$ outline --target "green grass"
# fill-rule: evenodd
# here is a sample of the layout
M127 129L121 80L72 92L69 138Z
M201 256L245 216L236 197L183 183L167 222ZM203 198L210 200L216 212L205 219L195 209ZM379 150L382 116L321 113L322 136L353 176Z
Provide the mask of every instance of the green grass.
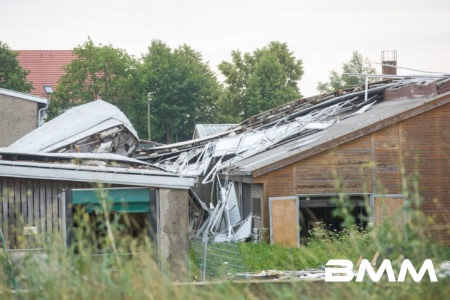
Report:
M301 270L324 266L329 259L350 259L355 265L362 257L371 261L376 255L378 264L385 258L393 260L400 264L403 259L407 258L417 263L422 263L427 257L437 263L443 261L450 260L450 252L449 247L437 244L430 238L424 236L420 239L413 239L405 240L403 233L394 229L390 225L386 225L372 228L368 231L361 232L352 227L341 232L331 234L320 229L315 230L306 245L298 247L284 247L277 245L246 243L241 243L239 247L242 258L249 270L254 272L271 269L282 270Z

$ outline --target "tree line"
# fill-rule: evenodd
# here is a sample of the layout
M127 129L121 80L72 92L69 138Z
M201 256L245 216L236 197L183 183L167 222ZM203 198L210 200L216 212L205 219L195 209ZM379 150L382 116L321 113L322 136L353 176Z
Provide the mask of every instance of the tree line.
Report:
M148 138L148 104L151 109L151 139L158 142L169 143L190 139L196 123L237 123L248 117L271 108L302 97L297 84L304 74L302 59L297 59L285 43L273 41L264 47L245 53L237 50L231 51L231 60L221 62L218 68L224 79L221 83L208 64L204 62L201 54L186 44L173 49L161 40L153 40L145 53L139 59L111 45L95 44L89 37L87 41L73 49L76 58L65 67L66 74L61 77L49 104L49 117L54 117L71 107L98 99L107 101L117 106L127 115L141 138ZM0 87L26 92L30 92L33 85L26 79L27 71L20 67L16 58L17 54L9 48L7 44L0 42ZM345 77L332 70L329 83L318 83L319 92L326 92L360 83L356 77L347 82ZM343 72L375 72L368 61L355 51L351 60L343 65Z

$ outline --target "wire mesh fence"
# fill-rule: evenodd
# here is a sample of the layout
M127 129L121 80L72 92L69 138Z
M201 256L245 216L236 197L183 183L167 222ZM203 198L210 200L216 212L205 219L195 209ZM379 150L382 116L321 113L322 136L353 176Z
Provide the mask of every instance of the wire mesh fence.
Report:
M195 239L191 240L191 248L195 255L200 273L200 277L203 281L223 278L229 275L248 271L241 257L238 245L237 243L229 242L216 243L210 238L208 239Z

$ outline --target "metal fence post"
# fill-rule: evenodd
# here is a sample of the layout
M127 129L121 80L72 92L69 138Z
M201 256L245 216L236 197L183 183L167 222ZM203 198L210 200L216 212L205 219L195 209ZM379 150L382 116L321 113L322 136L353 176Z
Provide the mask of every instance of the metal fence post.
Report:
M202 280L205 281L206 279L206 275L207 257L207 256L208 237L204 235L204 244L203 261L203 265Z

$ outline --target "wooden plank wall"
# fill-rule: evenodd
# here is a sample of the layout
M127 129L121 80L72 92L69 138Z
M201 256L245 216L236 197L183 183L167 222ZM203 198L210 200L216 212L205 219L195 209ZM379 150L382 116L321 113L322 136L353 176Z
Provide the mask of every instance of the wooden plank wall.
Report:
M263 204L261 210L262 218L262 222L263 226L260 227L260 232L264 231L264 227L265 228L269 229L270 225L269 212L269 197L275 197L290 196L295 195L293 177L293 170L292 165L290 165L257 178L256 177L254 183L258 184L262 184L264 190L263 193Z
M62 228L62 207L58 197L63 189L74 188L86 188L91 186L84 183L25 179L0 177L0 225L6 238L8 248L19 248L23 246L23 230L25 226L30 226L37 227L38 236L43 237L43 234L61 230Z
M349 143L323 153L304 160L294 165L296 194L318 194L335 193L340 191L350 193L359 193L363 191L367 192L371 189L372 181L372 176L369 163L371 159L371 140L369 136L366 136Z
M438 108L404 121L400 123L399 132L399 138L401 143L402 157L404 162L405 174L407 174L408 190L414 193L414 184L418 181L419 193L423 198L423 202L421 207L426 216L434 220L431 228L437 238L448 245L450 245L450 104L446 104Z
M393 198L382 197L374 199L375 203L375 215L374 222L378 225L383 223L385 219L389 219L391 221L391 225L393 225L400 229L404 222L404 207L403 198L399 197L400 198Z

